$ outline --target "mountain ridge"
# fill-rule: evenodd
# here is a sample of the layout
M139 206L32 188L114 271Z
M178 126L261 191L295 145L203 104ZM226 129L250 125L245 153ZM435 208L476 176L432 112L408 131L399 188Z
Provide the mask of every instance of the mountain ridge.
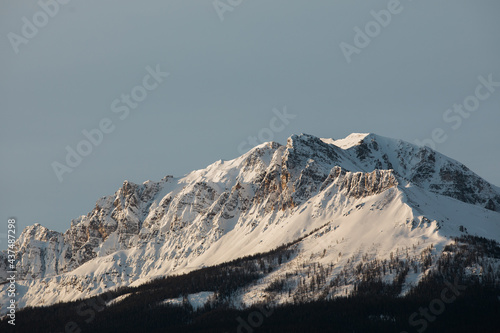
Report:
M359 237L352 242L362 251L366 250L366 244L381 237L374 231L365 235L350 229L352 225L364 225L363 219L368 218L376 221L389 220L391 227L381 222L382 229L392 228L389 240L427 237L444 246L447 238L440 234L443 227L449 235L461 234L446 219L452 218L485 236L500 235L499 223L500 195L496 187L488 183L458 162L428 148L368 133L355 133L341 140L322 139L306 134L292 135L284 146L275 142L264 143L231 161L218 161L200 170L196 170L180 178L168 176L157 182L147 181L139 185L126 180L116 194L100 198L91 212L71 221L71 227L63 233L52 231L38 224L25 228L16 243L19 250L18 272L21 286L21 305L46 304L100 293L110 288L143 283L153 277L183 272L273 248L295 240L317 228L330 228L323 244L326 250L333 245L327 240L338 229L346 236ZM469 212L458 214L452 211L443 214L435 207L433 200ZM395 246L392 242L383 240L380 247L382 256ZM479 216L478 228L465 222L465 217ZM301 244L306 252L318 246L305 239ZM57 290L59 285L69 286L62 296ZM392 232L400 227L404 236Z

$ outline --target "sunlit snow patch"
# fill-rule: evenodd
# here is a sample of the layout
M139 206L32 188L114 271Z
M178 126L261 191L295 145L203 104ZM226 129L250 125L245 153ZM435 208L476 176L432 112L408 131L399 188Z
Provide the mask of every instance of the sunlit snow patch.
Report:
M188 294L187 299L189 303L193 308L195 310L204 306L208 301L214 294L214 292L208 291L203 291L205 292L201 292L193 294ZM183 306L183 297L178 297L180 298L170 299L166 299L159 304Z

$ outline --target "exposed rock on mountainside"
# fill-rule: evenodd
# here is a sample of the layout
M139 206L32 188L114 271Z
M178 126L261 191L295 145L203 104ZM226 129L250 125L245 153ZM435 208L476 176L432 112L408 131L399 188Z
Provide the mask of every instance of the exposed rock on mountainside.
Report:
M16 242L18 249L18 274L21 306L53 303L98 294L109 288L147 281L154 277L183 272L271 249L304 236L316 229L321 231L303 239L300 244L301 255L312 255L321 248L325 260L331 260L338 265L347 264L348 256L359 259L364 252L383 257L404 244L414 244L416 252L424 250L431 242L439 248L446 244L449 236L460 235L464 227L480 236L500 238L500 190L479 177L463 165L433 150L371 134L353 134L342 140L322 139L309 135L292 135L285 146L273 142L260 145L234 160L218 162L180 178L168 176L158 182L148 181L140 185L125 181L116 194L99 199L91 212L72 221L69 229L63 233L52 231L38 224L26 228ZM7 254L1 253L0 270ZM5 270L0 275L0 281L5 281Z

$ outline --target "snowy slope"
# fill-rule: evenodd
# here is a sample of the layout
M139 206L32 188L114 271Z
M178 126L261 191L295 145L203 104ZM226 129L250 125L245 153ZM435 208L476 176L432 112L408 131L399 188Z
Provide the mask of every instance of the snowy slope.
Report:
M71 227L63 234L35 225L25 229L17 242L19 249L19 306L52 304L98 294L116 286L138 285L159 276L186 272L260 252L265 252L318 230L298 243L300 254L251 290L240 295L242 305L256 302L267 284L276 277L296 270L300 263L336 263L330 278L368 255L373 258L385 258L408 247L416 258L432 244L434 255L438 255L451 236L461 235L464 226L469 234L500 240L500 196L498 188L486 182L458 162L427 148L420 148L408 143L371 134L353 134L342 140L322 139L303 134L290 137L284 146L274 142L262 144L234 160L216 162L202 170L194 171L182 178L166 177L157 183L149 181L139 185L127 182L113 195L99 199L93 211L71 222ZM408 277L415 284L422 276ZM0 298L6 298L6 293L2 292ZM340 291L331 291L332 297Z

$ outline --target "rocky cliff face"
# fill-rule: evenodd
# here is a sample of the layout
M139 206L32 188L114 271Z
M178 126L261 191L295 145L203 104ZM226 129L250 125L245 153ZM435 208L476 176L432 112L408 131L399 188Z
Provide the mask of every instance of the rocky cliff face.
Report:
M49 230L38 223L25 229L17 241L18 248L18 252L22 254L17 266L18 273L21 278L33 278L42 277L46 275L56 275L65 269L64 264L66 252L64 250L66 246L64 242L64 238L62 234L58 232Z
M274 142L263 144L232 161L219 161L202 170L194 171L182 178L166 177L158 182L148 181L140 185L125 181L116 194L98 199L94 209L86 215L72 221L69 229L63 234L49 230L37 224L25 229L17 241L18 251L18 279L26 281L25 304L32 304L37 298L33 295L44 290L37 282L45 278L44 288L52 282L55 289L63 280L73 298L79 295L72 292L70 286L76 283L81 291L102 290L111 286L125 285L151 276L168 274L180 268L187 270L205 265L235 258L253 251L270 249L326 223L333 223L334 212L345 209L344 214L350 213L355 202L357 210L365 204L360 202L370 197L383 196L392 189L390 200L402 200L404 188L414 186L427 193L435 193L495 211L500 211L500 194L497 189L459 163L427 148L420 148L405 142L389 139L371 134L354 134L343 140L322 139L303 134L290 137L285 146ZM414 221L413 213L403 204L398 210L407 211L405 220Z
M395 173L406 181L435 193L451 197L464 202L479 205L494 211L500 211L500 193L498 188L488 183L470 170L466 166L427 147L419 147L403 141L390 139L371 134L361 136L353 133L350 145L345 146L345 151L351 158L356 159L359 166L368 169L381 169L386 170L393 169Z
M375 195L383 192L390 188L397 186L398 182L395 176L391 170L375 170L369 173L356 172L358 173L347 172L339 167L334 167L331 172L326 181L322 184L322 188L326 188L331 183L337 184L338 191L343 193L347 196L356 198L360 198Z
M147 182L141 186L125 181L122 187L112 196L104 197L97 201L95 208L87 215L71 221L71 227L63 234L48 229L38 224L25 228L16 243L20 255L18 263L18 279L25 279L42 278L59 274L70 271L99 255L104 255L133 246L135 242L131 240L140 233L143 221L154 197L166 182L173 178L167 177L159 183ZM107 240L112 244L104 251L99 251L99 247Z

